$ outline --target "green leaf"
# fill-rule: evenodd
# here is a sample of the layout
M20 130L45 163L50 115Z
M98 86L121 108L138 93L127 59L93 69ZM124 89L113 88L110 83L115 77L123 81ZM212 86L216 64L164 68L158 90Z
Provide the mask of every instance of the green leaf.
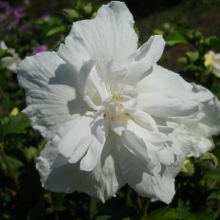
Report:
M59 13L55 13L49 18L50 19L45 22L51 26L55 25L59 25L64 21L65 17L63 14Z
M42 198L36 205L33 210L30 211L30 220L40 220L38 219L42 220L44 219L46 214L45 209L45 205L44 198Z
M192 64L192 63L188 65L187 64L187 69L191 70L196 71L204 72L206 70L204 68L198 65Z
M211 172L205 172L205 173L202 178L202 180L207 181L205 182L212 181L210 182L216 181L220 182L220 177L219 173L220 171L220 167L217 167L217 169Z
M172 46L178 44L188 44L189 42L186 36L183 34L179 32L175 32L171 34L165 38L165 40L167 45Z
M216 219L214 217L214 213L207 209L208 208L204 208L195 213L196 220L212 220Z
M5 57L13 57L13 55L9 52L7 51L9 50L6 50L0 49L0 59L4 58Z
M89 207L90 211L90 219L93 219L94 217L98 212L97 207L97 203L99 203L99 200L95 198L91 197L90 198L90 203Z
M46 35L47 37L52 35L66 31L67 27L64 25L60 25L62 26L58 26L53 28L49 31L48 31Z
M24 165L24 163L23 163L19 160L10 156L7 155L7 158L14 172L17 174L21 166L22 168ZM7 173L7 166L6 166L4 161L3 160L1 156L0 157L0 164L2 169Z
M184 205L183 201L181 200L179 200L178 205L178 210L180 214L181 218L181 220L196 220L196 219L193 213L190 212L188 207Z
M171 220L180 219L179 213L174 210L175 209L169 208L168 206L166 207L162 207L164 208L157 209L151 212L147 215L147 220L156 220L160 219L167 220Z
M10 134L16 134L23 133L27 132L25 130L26 127L30 126L29 122L25 115L22 113L20 113L15 116L11 116L8 122L8 123L5 124L3 128L3 138Z
M215 37L210 37L205 40L205 41L207 44L210 50L211 49L215 47L220 45L220 39Z
M25 165L26 165L28 161L27 160L23 151L17 148L11 148L13 149L7 148L5 150L6 155L7 155L14 158L15 159L21 162Z
M205 208L203 208L198 211L194 213L192 213L189 211L189 207L185 206L183 202L180 200L179 199L178 208L179 213L180 211L181 220L214 220L214 213L209 210Z
M36 22L33 23L40 25L44 24L45 23L45 19L41 18L38 19L34 21Z
M56 195L52 194L53 196L52 198L54 206L56 207L56 211L61 212L59 211L63 211L67 209L67 205L66 207L65 202L66 194L64 193L57 193Z
M195 62L199 57L199 55L198 51L194 52L187 52L186 55L190 60L191 62Z
M79 13L75 10L71 9L63 9L64 12L68 14L71 18L78 18L79 17Z
M209 195L207 199L208 200L220 200L220 193L218 189L217 189Z

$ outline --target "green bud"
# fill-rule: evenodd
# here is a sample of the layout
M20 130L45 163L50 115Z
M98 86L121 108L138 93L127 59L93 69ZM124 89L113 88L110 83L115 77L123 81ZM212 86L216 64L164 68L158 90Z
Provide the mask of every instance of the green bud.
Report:
M155 29L154 32L154 34L160 35L164 35L164 31L157 29Z
M90 15L91 11L92 13L92 8L93 8L91 3L89 3L85 5L84 8L84 12L87 16Z
M170 27L171 27L169 23L164 23L163 28L166 29L170 29Z
M191 161L190 158L186 158L180 172L180 176L185 177L190 176L194 174L194 165Z
M198 163L200 167L207 171L211 171L215 170L218 164L217 159L212 153L206 153L204 154L199 158Z

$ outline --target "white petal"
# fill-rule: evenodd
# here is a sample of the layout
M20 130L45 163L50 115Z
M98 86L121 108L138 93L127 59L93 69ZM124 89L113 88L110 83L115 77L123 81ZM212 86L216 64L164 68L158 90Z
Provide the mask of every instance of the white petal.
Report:
M102 114L98 117L97 117L93 126L96 133L96 135L94 136L92 141L86 154L82 159L80 163L80 169L86 171L90 171L94 169L94 168L97 164L99 160L108 134L109 128L109 124L107 120L103 120Z
M195 120L190 121L190 120L185 123L185 124L189 130L189 132L191 135L200 136L202 135L206 137L210 137L211 136L219 133L220 131L220 103L216 97L214 97L202 110L201 114L203 114L200 120L194 121Z
M173 164L175 160L175 157L173 153L169 148L170 147L168 147L161 149L158 153L159 155L159 159L161 164L165 164L163 165L169 166Z
M121 138L122 143L126 146L125 147L135 155L137 156L146 158L146 161L150 161L150 159L147 153L147 149L145 144L143 140L139 138L132 132L128 130L124 130L122 135Z
M160 166L158 154L158 150L153 147L149 142L144 142L143 139L137 137L133 132L126 130L124 130L120 138L121 141L125 147L129 150L132 155L133 153L136 157L136 161L133 161L134 162L139 163L139 158L143 166L144 163L145 165L143 169L144 169L144 171L154 175L160 171ZM121 147L121 155L124 152L123 147ZM128 161L127 161L128 164L130 162ZM119 153L119 157L121 156ZM130 157L132 157L131 154Z
M48 140L52 139L55 135L59 127L66 122L75 118L79 118L80 114L84 114L88 109L88 108L80 95L76 91L76 79L74 74L57 55L55 52L51 53L46 52L44 53L40 53L32 57L25 58L19 65L17 74L19 85L25 89L26 95L27 108L23 111L29 118L34 129L40 131L44 138Z
M87 53L86 48L86 47L83 41L80 37L74 36L75 37L68 36L65 40L65 44L61 44L58 51L58 54L64 61L72 66L75 72L79 72L80 69L84 62L90 59L91 59Z
M171 117L175 117L179 114L182 114L183 120L190 117L184 117L188 114L192 114L191 118L202 109L214 96L207 90L199 91L195 90L194 86L186 82L177 74L167 70L159 66L154 65L151 71L147 72L143 75L143 79L137 84L140 99L138 101L141 109L143 103L144 106L142 107L147 108L147 106L145 102L148 95L151 103L147 103L152 105L151 113L150 114L154 112L154 109L158 109L156 110L154 115L158 117L163 117L163 112L165 113L165 117L170 114L174 116ZM154 95L157 99L158 103L154 103ZM168 102L165 105L165 97ZM166 108L163 110L164 104ZM150 99L149 94L152 94ZM183 109L178 109L183 107Z
M85 91L88 77L91 71L95 64L95 61L91 60L89 60L82 63L84 64L80 67L79 74L77 75L78 81L78 86L80 93L81 91L82 96L86 95L85 94Z
M151 36L149 40L144 44L136 51L129 57L125 64L128 71L123 78L121 83L125 84L129 83L130 84L136 84L140 79L143 73L144 73L148 70L158 61L162 54L165 45L165 41L164 41L162 36L160 35L154 35L156 36Z
M121 113L121 109L119 105L116 104L111 95L110 97L106 99L103 103L103 105L107 111L108 111L111 116L115 118L116 117Z
M158 93L143 93L139 94L138 99L138 108L143 111L145 111L149 114L156 117L163 118L191 118L195 116L200 111L201 107L198 103L182 99L177 96L173 95L167 95L162 93L156 92Z
M88 107L94 110L100 110L101 108L101 106L98 106L95 104L94 103L90 97L91 96L86 95L85 94L84 99Z
M88 60L82 63L84 64L81 67L77 76L78 82L78 88L85 101L88 106L94 110L98 110L102 107L100 105L104 99L102 95L106 95L106 90L104 86L102 88L101 86L98 82L95 84L94 84L93 80L98 80L100 79L97 77L95 79L93 79L96 76L97 76L97 75L96 70L94 67L95 62L92 60ZM99 100L93 100L96 98L92 97L90 93L91 89L94 90L95 90L96 96L99 95ZM93 81L93 85L91 85L91 78ZM97 103L98 103L98 105L94 104ZM89 86L91 87L93 88L89 88ZM89 81L90 83L87 82Z
M71 163L76 163L85 153L93 139L92 128L94 124L94 113L92 112L86 112L79 120L67 133L61 140L58 145L59 151L62 155L68 158L70 158L69 161Z
M138 125L132 120L128 117L124 116L123 123L124 127L129 130L134 132L138 137L142 138L142 139L152 143L157 146L162 145L167 141L171 140L170 139L168 136L168 135L158 132L152 132Z
M212 146L212 142L207 138L203 136L191 136L190 134L190 138L192 142L192 145L191 145L189 154L186 156L190 157L192 156L197 158L201 156L203 154L207 152Z
M118 154L117 152L118 159L123 176L125 180L139 195L150 198L157 198L162 201L169 203L171 200L175 192L174 189L174 181L173 177L167 177L166 180L164 176L163 179L158 172L154 175L149 175L149 174L145 172L146 168L146 164L144 164L143 157L137 157L124 147L120 145L119 144L118 150ZM159 168L160 168L160 164L158 164ZM161 170L159 169L158 169L159 172Z
M168 136L170 136L172 140L172 141L166 143L166 144L169 149L169 151L176 155L180 155L183 153L182 150L189 152L189 151L191 144L191 140L188 134L187 128L183 125L180 125L176 123L172 122L167 122L168 126L174 128L173 132L168 134Z
M96 117L94 125L94 128L92 132L95 133L95 137L97 138L100 143L104 143L106 139L109 129L109 120L104 117L104 115L103 111L100 111L100 115L98 115L98 117L96 112Z
M184 128L185 127L180 126L177 130L179 137L181 140L181 142L179 142L179 146L181 149L181 154L179 154L176 158L176 159L175 163L170 166L166 167L165 172L163 172L169 176L171 175L174 179L176 176L180 171L183 165L183 163L186 157L189 152L189 144L191 143L188 139L186 135L184 133L186 132Z
M80 170L85 171L92 171L97 164L100 158L101 153L102 153L103 148L105 141L104 143L100 143L95 137L92 141L86 154L82 159L80 163Z
M130 55L136 50L137 46L137 36L134 30L133 25L134 22L131 14L128 10L124 3L116 1L103 6L98 10L96 18L91 20L87 20L75 22L70 33L70 36L76 36L82 38L86 46L90 58L97 61L97 69L99 76L103 79L105 78L107 63L114 58L117 63L118 68L122 64L126 57Z
M121 136L123 131L124 131L125 128L123 126L121 121L115 121L109 120L110 127L113 132L120 136Z
M109 86L111 87L112 91L118 90L117 89L118 82L120 82L122 81L122 79L127 72L127 69L125 67L117 68L116 62L115 62L114 59L110 60L107 64L107 69L106 80Z
M189 143L190 143L187 139L187 135L186 131L181 127L177 129L179 136L183 141L179 143L178 147L180 147L181 154L176 157L176 161L170 166L162 165L160 173L156 175L150 175L144 171L145 167L140 160L137 161L131 153L127 150L121 151L117 154L119 159L120 165L125 181L140 195L145 197L156 198L166 203L170 203L175 192L174 185L174 178L179 172L183 164L185 158L189 151ZM121 146L120 150L123 149Z
M52 165L51 164L51 169L54 169L64 165L68 163L68 158L59 153L58 154L56 158L55 158Z
M129 85L125 85L121 90L121 93L123 97L123 101L121 101L121 103L123 106L125 110L125 112L132 116L133 116L136 110L137 104L137 99L138 93L137 89L133 86Z
M158 129L157 124L156 124L154 119L147 113L140 110L137 110L134 117L136 122L137 122L137 124L144 128L148 130L154 131L158 131Z
M116 143L115 145L116 138L114 135L109 133L108 137L97 165L91 172L80 171L79 162L75 164L71 164L69 163L63 166L56 169L51 169L51 164L56 157L59 152L57 146L57 142L59 141L59 137L55 142L49 142L41 153L41 156L37 160L37 168L40 172L42 185L45 189L48 189L52 191L59 192L71 193L76 190L82 191L94 197L101 199L103 202L108 199L114 196L117 191L125 184L125 182L122 176L116 155L115 151Z
M100 106L102 104L105 99L109 97L108 90L107 92L106 86L102 79L98 76L97 72L94 68L89 76L89 80L91 84L91 87L93 87L97 94L99 98L99 100Z

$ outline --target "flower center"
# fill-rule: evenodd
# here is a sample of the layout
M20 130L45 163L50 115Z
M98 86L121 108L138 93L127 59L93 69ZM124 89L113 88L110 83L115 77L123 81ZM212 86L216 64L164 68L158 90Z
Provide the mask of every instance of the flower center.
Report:
M122 120L122 119L124 112L124 108L122 104L121 103L124 99L123 94L122 96L121 91L118 90L118 91L113 92L111 97L107 98L103 103L103 105L105 108L107 112L107 113L112 121L115 121Z
M117 91L113 92L113 99L116 103L120 105L120 102L124 100L124 98L121 93L121 91Z

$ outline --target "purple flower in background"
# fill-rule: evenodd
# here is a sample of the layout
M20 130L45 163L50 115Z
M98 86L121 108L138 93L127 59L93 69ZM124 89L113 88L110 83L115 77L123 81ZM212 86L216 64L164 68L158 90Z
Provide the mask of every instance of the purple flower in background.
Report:
M0 1L0 22L3 22L7 20L11 12L10 6L9 6L8 2L2 1Z
M35 47L33 51L33 55L35 55L35 54L43 52L48 51L48 47L46 45L43 45Z
M51 12L47 12L41 17L45 20L49 20L51 16Z
M20 7L16 7L12 8L12 10L15 20L14 20L16 24L19 23L19 22L22 17L24 13L24 8Z

